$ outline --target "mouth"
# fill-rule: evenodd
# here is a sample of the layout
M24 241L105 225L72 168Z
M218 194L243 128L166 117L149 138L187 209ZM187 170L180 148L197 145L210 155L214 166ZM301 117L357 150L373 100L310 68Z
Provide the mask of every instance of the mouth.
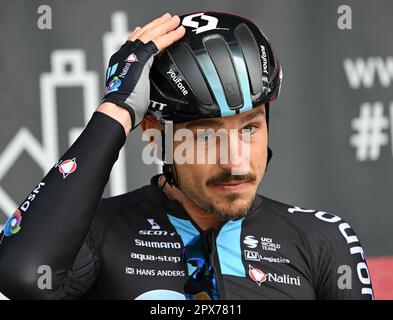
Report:
M213 184L212 187L221 191L222 192L239 192L243 191L250 186L251 186L251 184L249 180L243 180L241 181L231 181L223 183Z

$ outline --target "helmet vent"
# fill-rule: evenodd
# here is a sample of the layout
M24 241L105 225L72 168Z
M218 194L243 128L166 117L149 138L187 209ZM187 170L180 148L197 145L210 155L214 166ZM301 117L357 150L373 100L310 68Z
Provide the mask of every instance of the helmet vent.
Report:
M235 31L235 35L243 54L251 83L251 87L253 95L260 95L263 86L262 81L262 72L261 57L257 54L261 51L258 47L255 39L248 27L243 23L236 27ZM268 77L268 74L263 75L267 77ZM266 67L268 69L268 63Z
M238 79L231 55L231 53L225 40L219 35L212 35L204 38L204 44L209 56L213 63L221 82L225 95L228 105L231 108L236 109L236 107L240 107L243 102L239 85Z
M168 49L168 50L174 61L184 77L186 81L192 89L196 97L199 101L199 103L206 105L212 105L213 101L209 89L206 84L206 81L203 76L198 63L192 51L186 44L182 43L177 43Z

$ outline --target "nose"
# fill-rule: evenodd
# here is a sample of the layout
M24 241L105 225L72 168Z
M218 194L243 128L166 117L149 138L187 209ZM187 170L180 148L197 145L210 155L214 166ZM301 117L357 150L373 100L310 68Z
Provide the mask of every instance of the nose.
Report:
M249 138L250 137L240 133L236 129L230 129L228 134L222 135L224 136L220 138L218 158L218 163L221 168L227 170L231 170L232 174L237 175L243 175L248 173L250 169L250 145L248 142Z

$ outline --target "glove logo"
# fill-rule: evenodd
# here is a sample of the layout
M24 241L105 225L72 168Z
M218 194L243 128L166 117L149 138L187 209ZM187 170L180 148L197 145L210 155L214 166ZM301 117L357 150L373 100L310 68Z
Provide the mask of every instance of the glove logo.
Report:
M127 57L126 61L131 63L134 62L138 61L138 60L137 56L133 53L131 54Z
M116 75L111 81L107 87L106 90L105 94L108 94L112 92L117 91L120 85L121 85L121 81Z
M218 19L217 18L212 16L206 15L203 13L198 13L191 15L187 16L183 19L182 24L183 26L195 28L195 29L191 30L197 34L211 30L217 29L226 30L230 30L227 28L217 28L218 23ZM196 18L199 17L199 20L203 20L203 26L199 26L200 24L199 22L194 20L194 18ZM207 24L204 23L207 21Z
M121 85L121 81L116 75L110 82L106 88L105 93L105 95L112 92L117 91L119 86ZM108 67L106 76L106 80L107 80L112 76L113 76L117 69L119 64L117 62L115 65Z
M115 64L115 65L108 67L107 71L106 80L107 80L116 72L118 65L118 63Z

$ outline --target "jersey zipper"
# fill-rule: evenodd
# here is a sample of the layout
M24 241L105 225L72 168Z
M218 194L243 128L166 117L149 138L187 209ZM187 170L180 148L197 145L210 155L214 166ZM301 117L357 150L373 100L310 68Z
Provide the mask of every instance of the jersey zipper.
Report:
M226 296L224 287L223 282L223 277L222 277L220 265L217 250L216 241L217 235L218 237L219 230L215 231L217 232L213 231L209 234L209 240L211 247L210 257L210 262L214 272L215 273L217 289L220 301L221 300L226 300Z

